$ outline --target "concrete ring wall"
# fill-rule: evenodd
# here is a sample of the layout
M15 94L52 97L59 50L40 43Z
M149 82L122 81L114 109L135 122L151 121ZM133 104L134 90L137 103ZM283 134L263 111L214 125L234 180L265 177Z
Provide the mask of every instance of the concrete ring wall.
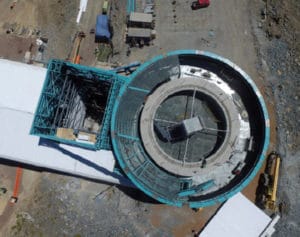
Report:
M233 102L225 92L215 85L205 80L200 80L196 78L182 78L177 80L172 80L158 87L152 94L148 96L141 114L140 123L140 131L142 140L145 148L148 153L156 163L158 165L168 171L175 174L185 176L193 176L210 170L216 162L223 162L231 156L236 139L239 134L240 126L238 113ZM222 144L217 150L217 151L207 158L207 164L205 170L201 169L202 162L183 163L173 158L165 152L157 143L153 123L157 109L166 98L173 94L183 91L187 91L188 90L195 90L204 94L212 98L219 106L222 110L225 117L227 129L228 131Z
M180 50L171 52L164 55L160 55L142 64L128 79L127 83L121 88L112 112L111 127L112 143L115 156L124 172L135 185L145 193L150 196L159 201L170 205L181 206L186 203L193 208L207 206L222 202L229 198L247 186L257 173L261 167L265 157L269 145L270 127L269 116L263 98L251 78L235 64L229 60L210 52L194 50ZM189 58L191 57L201 61L206 60L211 61L211 67L218 65L222 67L235 77L239 79L237 81L247 90L248 97L251 97L251 103L256 105L252 108L248 106L249 119L254 123L251 129L258 144L255 150L248 159L253 161L250 166L246 169L245 173L226 186L226 187L207 195L196 197L190 197L186 200L182 200L172 196L168 196L162 193L157 193L155 189L155 185L150 186L148 181L143 180L130 169L127 163L128 158L121 146L126 149L126 144L122 145L122 140L119 139L117 132L118 119L122 119L120 105L123 97L125 96L130 85L138 75L142 74L148 67L165 58L172 56L185 57ZM132 141L139 141L139 137L131 137ZM153 177L154 181L157 177Z

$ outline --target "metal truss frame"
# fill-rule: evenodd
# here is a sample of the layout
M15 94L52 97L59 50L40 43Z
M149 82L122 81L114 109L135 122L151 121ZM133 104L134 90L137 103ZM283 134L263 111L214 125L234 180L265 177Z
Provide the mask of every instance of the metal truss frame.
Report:
M120 88L124 82L124 78L112 71L92 68L86 66L78 65L59 60L51 60L48 65L48 69L46 77L35 114L30 134L60 142L92 149L103 149L110 150L111 148L110 133L110 122L112 109ZM80 77L79 82L83 94L88 90L85 86L90 84L91 80L95 83L97 80L110 83L106 106L103 114L101 123L101 129L97 135L96 143L94 145L82 143L76 141L63 139L56 136L56 127L63 127L76 129L81 126L84 118L81 118L77 120L70 118L70 113L80 114L80 101L76 100L78 86L78 84L76 87L71 79L72 76Z

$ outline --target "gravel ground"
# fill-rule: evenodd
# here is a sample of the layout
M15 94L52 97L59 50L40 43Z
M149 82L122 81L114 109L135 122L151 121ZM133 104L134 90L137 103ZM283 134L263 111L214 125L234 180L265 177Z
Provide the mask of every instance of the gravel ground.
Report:
M59 177L49 174L45 174L37 185L35 194L31 200L27 200L24 208L16 213L16 224L10 229L9 236L115 236L119 235L124 236L146 236L145 231L140 227L150 225L149 218L144 218L147 214L147 204L137 202L123 194L116 187L107 185L92 183L76 178L63 176Z
M50 1L33 0L38 6L37 16L39 24L41 31L41 35L49 39L47 49L45 55L45 61L53 58L66 59L71 50L73 38L75 34L77 28L76 23L77 10L79 5L79 0L71 1L66 0Z
M271 0L264 1L257 1L259 5L259 10L261 18L254 27L257 36L261 58L266 80L270 88L271 93L270 97L274 99L274 106L276 113L277 124L276 128L277 134L277 149L280 153L282 157L278 191L278 201L282 206L281 212L282 218L276 227L277 231L275 237L288 236L295 237L300 235L300 205L299 201L300 179L300 162L299 158L300 152L300 136L299 132L300 122L299 118L300 114L300 104L299 100L300 92L300 43L299 39L300 35L300 2L296 0L285 1ZM259 29L255 28L257 25Z
M77 31L76 18L79 4L79 0L68 1L68 0L49 1L37 0L21 0L15 1L16 3L14 9L9 9L13 1L9 0L4 0L0 2L1 15L0 13L0 57L18 61L23 61L25 52L29 50L31 43L33 47L33 53L38 49L34 41L39 35L49 40L45 51L43 60L46 61L53 58L66 59L72 48L72 41L76 31ZM11 30L11 33L7 34L7 30Z
M193 236L193 231L199 231L199 223L202 227L206 221L216 210L218 206L211 208L211 212L207 211L203 213L195 212L187 207L181 208L176 208L158 204L154 200L150 199L136 189L120 188L113 186L92 182L78 178L48 173L43 173L41 178L30 196L22 200L22 207L19 207L12 219L15 220L9 228L3 229L0 236L12 236L16 237L31 236L71 236L76 237L85 236L89 237L98 236L147 236L151 237L184 236Z

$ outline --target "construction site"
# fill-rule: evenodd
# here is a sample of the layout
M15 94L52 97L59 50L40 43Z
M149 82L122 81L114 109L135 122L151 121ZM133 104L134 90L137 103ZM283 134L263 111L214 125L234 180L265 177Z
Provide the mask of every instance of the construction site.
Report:
M285 2L266 0L218 1L101 0L51 1L46 3L40 0L5 0L0 3L1 14L0 19L0 126L2 132L0 136L0 236L193 236L207 237L229 236L262 237L300 236L298 195L300 162L299 157L299 98L300 90L299 71L300 55L299 34L300 4L295 0Z

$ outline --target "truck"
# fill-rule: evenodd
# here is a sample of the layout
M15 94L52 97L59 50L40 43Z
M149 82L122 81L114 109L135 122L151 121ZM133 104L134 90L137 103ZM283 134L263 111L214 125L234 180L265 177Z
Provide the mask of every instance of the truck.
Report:
M97 16L96 24L95 37L95 42L109 42L110 40L111 35L109 27L109 19L107 15L101 14Z

